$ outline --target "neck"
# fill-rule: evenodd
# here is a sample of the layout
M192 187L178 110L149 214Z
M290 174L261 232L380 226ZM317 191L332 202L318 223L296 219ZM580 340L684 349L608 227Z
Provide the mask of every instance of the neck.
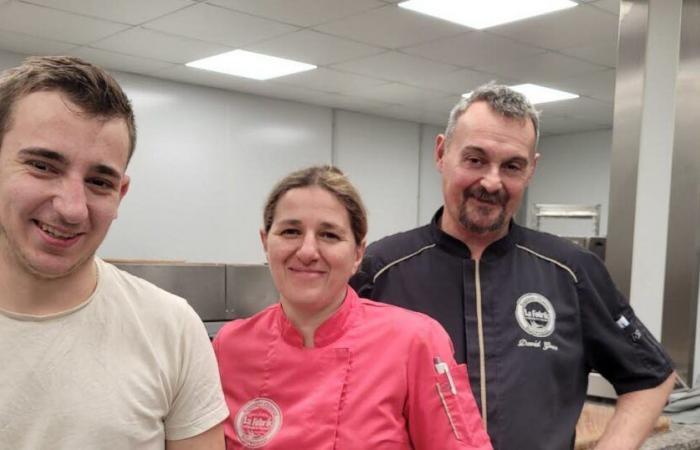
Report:
M289 320L299 332L303 339L304 347L311 348L315 347L315 342L314 338L316 330L341 307L346 295L346 290L344 290L342 296L326 306L318 309L312 307L306 308L296 308L283 298L280 300L285 314Z
M483 253L488 246L502 238L508 233L508 224L506 223L504 227L493 232L479 233L475 233L470 231L460 224L451 222L444 211L439 224L440 229L449 235L461 241L469 248L472 260L479 261Z
M35 273L30 272L14 263L10 265L4 253L0 252L0 285L0 309L19 314L40 315L47 315L59 313L70 309L87 300L94 290L97 282L97 273L93 258L68 276L57 278L47 278Z

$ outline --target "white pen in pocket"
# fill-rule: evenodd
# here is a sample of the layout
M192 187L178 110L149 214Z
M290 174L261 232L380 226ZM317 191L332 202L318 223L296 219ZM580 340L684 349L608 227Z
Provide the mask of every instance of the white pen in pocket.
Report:
M448 365L441 360L439 356L433 357L435 369L438 374L445 374L448 380L449 386L450 386L450 390L453 395L457 395L457 390Z

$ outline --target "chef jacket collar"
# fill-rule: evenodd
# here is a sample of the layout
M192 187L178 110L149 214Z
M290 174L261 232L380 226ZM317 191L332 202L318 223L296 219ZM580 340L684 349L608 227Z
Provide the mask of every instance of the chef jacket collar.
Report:
M439 224L444 210L444 206L439 208L433 217L430 224L431 231L438 246L454 256L465 259L471 259L471 252L466 244L452 236L446 233L441 229ZM511 220L509 224L509 231L504 237L492 243L486 248L481 257L481 261L490 261L499 258L511 250L516 244L517 240L516 236L518 231L517 225Z
M339 309L317 328L314 334L314 347L324 347L330 345L344 335L350 326L352 321L352 314L359 303L359 299L356 292L348 285L346 295ZM303 347L303 338L301 334L288 319L283 310L280 303L277 309L278 320L277 321L282 339L292 346L299 347Z

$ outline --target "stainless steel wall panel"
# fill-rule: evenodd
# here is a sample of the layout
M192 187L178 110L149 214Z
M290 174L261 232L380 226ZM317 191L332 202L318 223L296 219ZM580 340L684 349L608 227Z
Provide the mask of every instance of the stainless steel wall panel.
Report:
M676 87L676 101L675 124L667 246L664 293L662 342L671 355L681 376L688 380L693 372L696 335L696 324L698 309L698 280L700 264L700 152L698 145L700 141L700 128L697 123L700 116L700 2L693 0L684 0L682 8L679 66Z
M260 265L226 265L226 305L227 317L232 318L249 317L268 306L277 302L279 297L278 293L275 287L268 267Z
M226 287L225 264L154 264L116 263L117 267L139 277L149 281L162 288L186 299L204 321L223 320L227 318L225 299L226 295Z
M606 263L613 279L622 293L629 297L631 275L639 153L644 91L644 73L648 19L648 8L647 1L639 0L623 0L621 4L615 94L613 132L611 160L610 198L609 202Z

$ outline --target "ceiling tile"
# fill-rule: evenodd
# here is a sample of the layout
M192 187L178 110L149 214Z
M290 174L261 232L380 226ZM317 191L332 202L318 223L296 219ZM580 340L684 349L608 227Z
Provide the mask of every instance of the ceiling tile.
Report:
M407 109L405 106L397 105L391 105L380 108L372 108L361 111L363 112L389 118L404 120L417 123L422 123L434 125L441 127L444 126L444 118L441 114L434 112L428 112L411 109Z
M76 47L75 45L56 41L43 39L19 33L0 30L0 48L17 53L28 55L58 55L67 53L71 49Z
M297 0L293 1L285 0L210 0L209 3L226 7L234 10L265 17L283 22L306 27L354 14L383 5L383 3L375 0Z
M547 120L550 115L555 116L562 116L579 119L593 123L608 126L612 126L613 116L613 103L583 97L580 98L556 102L547 103L535 106L541 111L543 120Z
M562 80L549 83L549 87L560 89L601 100L613 103L616 78L616 71L613 69L600 71Z
M87 60L92 63L114 70L139 74L150 74L175 65L173 64L160 61L116 53L98 49L86 47L80 47L70 52L70 54Z
M134 28L93 44L92 47L137 56L175 63L184 63L231 50L232 48L167 34L141 28Z
M111 0L29 0L25 3L31 3L86 16L90 16L117 22L135 25L151 20L184 7L196 4L196 2L188 0L121 0L117 1Z
M354 111L364 110L372 108L381 108L389 105L388 103L382 102L375 99L364 99L341 94L329 93L323 93L319 92L307 96L300 100L305 103L310 103L333 108Z
M340 69L390 81L400 81L409 84L419 84L428 79L445 75L456 70L456 67L439 63L429 61L422 58L391 51L376 55L331 66Z
M511 38L518 41L547 49L557 49L574 47L593 42L608 42L617 40L618 19L613 15L586 5L579 6L556 12L498 26L488 29L493 33Z
M405 48L403 52L420 56L432 60L464 67L474 67L477 61L488 59L494 55L498 55L502 58L516 58L544 52L540 48L518 43L510 39L502 37L483 31L474 31L432 41L426 44Z
M365 98L375 99L389 103L424 107L427 101L437 97L442 98L446 97L445 93L418 88L399 83L386 83L384 84L362 88L354 91L354 95Z
M482 71L492 73L499 77L516 79L524 82L540 84L570 78L579 75L603 70L605 67L597 65L556 53L548 52L540 54L516 58L503 58L496 54L491 58L478 63L477 68Z
M559 50L560 53L568 55L594 63L604 65L610 67L616 67L617 59L617 40L600 42L591 45L587 45Z
M55 40L67 43L86 44L105 37L127 28L126 26L109 22L71 14L39 6L16 2L0 5L0 30L17 32L41 38Z
M353 92L359 89L386 83L385 81L364 76L322 68L303 72L282 77L275 79L275 82L300 86L327 92L342 93L346 93Z
M419 87L433 89L448 93L460 95L488 82L493 81L506 84L511 84L512 79L498 76L494 74L476 71L468 69L460 69L450 72L436 75L411 82L410 84Z
M386 6L346 18L334 21L315 27L316 29L327 33L352 39L362 42L393 49L418 44L443 37L465 32L466 28L462 26L403 9L393 5Z
M599 0L592 3L591 2L591 6L607 11L616 15L619 15L620 11L620 0Z
M318 65L324 65L376 54L384 51L383 49L311 30L303 30L271 39L248 47L246 49L271 55Z
M295 27L233 11L217 6L212 6L204 3L184 9L146 24L145 28L205 41L236 47L247 45L268 38L298 30Z
M257 89L264 82L259 80L255 80L227 75L220 73L178 65L178 66L159 71L153 75L160 78L193 84L213 87L244 92Z

